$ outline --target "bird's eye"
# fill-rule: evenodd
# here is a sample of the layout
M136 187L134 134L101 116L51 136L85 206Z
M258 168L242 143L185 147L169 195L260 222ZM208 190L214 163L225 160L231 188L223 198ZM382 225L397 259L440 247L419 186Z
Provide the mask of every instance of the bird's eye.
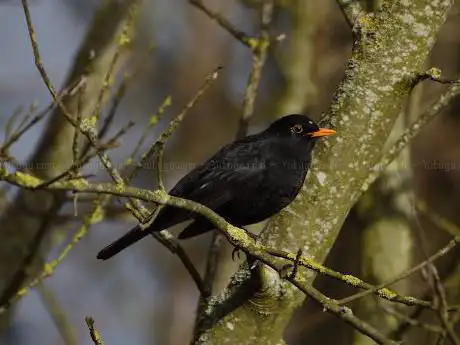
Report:
M299 134L303 132L303 127L301 126L303 125L297 124L291 127L291 131L296 134Z

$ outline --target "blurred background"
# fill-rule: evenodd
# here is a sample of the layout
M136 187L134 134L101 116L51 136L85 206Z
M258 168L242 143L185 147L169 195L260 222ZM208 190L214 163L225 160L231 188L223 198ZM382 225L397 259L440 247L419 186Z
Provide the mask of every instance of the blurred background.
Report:
M113 201L113 216L94 226L45 283L22 299L10 324L0 336L0 344L88 344L90 340L84 321L85 316L93 316L106 344L136 344L175 345L187 343L192 331L198 291L180 261L153 239L147 238L108 262L96 261L96 254L104 246L136 223L132 218L116 215L123 205ZM124 66L124 71L140 70L122 102L112 127L112 134L132 119L136 123L121 140L121 146L109 154L120 164L133 149L149 120L169 94L172 98L172 104L145 144L145 149L193 96L208 73L221 63L225 66L220 77L191 112L168 144L164 170L165 184L169 187L195 165L235 137L252 59L250 51L204 14L184 0L147 0L142 8L137 36L132 53ZM342 272L354 274L376 283L387 280L433 253L446 243L460 222L459 202L460 190L460 100L428 124L413 143L353 209L329 257L327 265ZM317 120L327 109L351 51L352 39L351 31L335 1L285 0L277 2L269 32L279 40L269 48L249 132L261 130L276 117L295 112L307 112ZM34 102L40 109L52 101L35 68L22 7L18 1L0 1L0 125L4 129L10 116L20 109L28 109ZM33 0L30 6L44 65L55 85L63 85L100 2L87 0ZM348 326L307 301L293 319L285 334L288 344L367 344ZM446 77L458 78L460 67L460 26L458 3L441 32L427 65L440 67ZM432 344L437 334L417 328L404 329L400 318L390 317L382 312L376 315L375 308L381 308L372 297L355 304L357 314L391 333L399 331L411 344ZM259 29L258 1L206 0L206 5L222 14L239 29L255 36ZM425 82L416 88L394 131L394 138L430 104L446 87ZM452 304L460 304L460 282L459 251L453 251L437 263L442 280L446 282L446 291ZM11 154L25 163L48 124L45 120L35 127L12 148ZM203 271L211 237L204 235L182 243L198 267ZM432 295L432 289L426 277L419 274L397 285L398 291L419 296ZM355 290L319 276L315 285L331 297L344 297ZM133 183L140 187L155 189L155 168L150 164ZM70 328L65 336L50 312L52 301L57 304ZM66 221L64 234L56 243L67 241L79 227L78 222ZM101 180L109 180L100 165L90 164L87 169ZM433 214L451 221L451 233L434 221ZM74 212L70 201L59 213L63 220ZM60 252L62 245L58 244L49 254L50 259ZM415 316L424 320L437 320L422 312ZM415 313L414 309L405 308L405 314ZM80 213L89 207L82 204Z

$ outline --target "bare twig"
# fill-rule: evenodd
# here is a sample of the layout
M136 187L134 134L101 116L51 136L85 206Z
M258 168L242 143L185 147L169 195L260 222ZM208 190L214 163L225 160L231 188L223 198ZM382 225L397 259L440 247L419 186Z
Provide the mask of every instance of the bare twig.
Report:
M72 327L66 315L62 309L58 300L52 291L47 288L43 284L39 284L37 288L43 304L51 318L65 345L76 345L78 344L74 329Z
M356 300L374 293L377 289L381 289L386 287L396 282L406 278L416 272L422 269L434 261L448 253L451 250L460 242L460 237L456 237L449 242L446 246L442 248L436 253L426 260L424 261L387 282L379 285L372 289L357 293L357 294L344 298L339 301L340 304L346 304Z
M419 212L428 217L429 220L435 225L447 233L452 236L460 236L460 228L456 224L432 211L434 210L429 210L425 201L419 199L415 201L415 206Z
M145 66L145 63L148 58L153 48L151 46L147 53L136 66L137 66L132 73L125 73L121 81L112 98L111 102L111 106L106 117L105 117L102 125L98 135L100 139L105 136L109 129L114 119L119 106L126 93L128 89L132 84L133 80L137 77L142 70L142 67ZM90 147L90 145L87 146Z
M140 149L144 143L151 131L156 127L157 123L161 120L162 116L168 107L172 104L172 100L171 96L167 96L162 103L158 109L158 110L154 115L150 117L149 122L136 145L132 153L128 159L133 160L138 154Z
M18 130L11 134L0 147L0 152L7 152L10 147L16 142L29 130L33 127L39 122L52 110L56 107L56 103L54 101L45 108L37 114L25 124L18 126ZM66 89L59 93L58 98L60 101L65 96L72 93L76 92L84 86L85 82L85 78L80 78L74 85L67 89Z
M237 137L240 138L244 137L247 133L248 123L254 112L254 103L256 98L262 72L263 66L264 66L270 41L268 27L271 21L273 12L273 1L266 1L261 11L261 28L257 42L254 48L252 69L250 73L249 77L243 102L243 110L238 129Z
M442 284L437 267L432 263L427 264L427 270L431 275L431 279L428 280L436 296L436 311L439 319L444 328L443 332L439 335L438 339L445 338L447 334L449 338L454 345L460 345L460 340L454 332L449 322L449 306L447 300L446 293ZM419 246L425 259L429 259L426 248L427 240L425 236L424 229L415 212L414 213L414 217L420 230L415 233L419 242ZM426 214L432 217L432 212L425 209ZM412 203L417 204L413 199ZM437 216L436 220L442 217Z
M129 180L135 177L138 172L151 157L156 153L160 147L165 145L166 142L174 132L185 117L188 112L201 98L213 80L214 81L218 77L220 70L224 67L220 65L211 73L207 76L205 81L195 95L186 105L174 119L170 124L168 128L163 132L157 140L142 156L135 169L131 173L128 177Z
M422 328L422 329L435 333L443 333L444 329L441 327L437 325L426 323L406 315L391 307L385 303L381 303L381 308L388 314L402 320L403 321L414 327Z
M430 263L429 268L432 274L433 280L434 290L438 298L439 307L438 310L438 316L444 328L445 333L454 345L460 345L460 339L457 335L453 329L453 325L450 324L448 310L449 310L449 306L447 302L446 294L441 282L438 271L434 265Z
M104 344L100 335L100 334L95 327L95 322L94 318L90 317L86 317L85 320L86 323L92 340L95 345L104 345Z
M356 330L374 340L376 343L384 345L398 345L399 343L388 338L376 328L373 327L364 321L353 315L353 311L347 307L342 306L335 301L329 298L307 283L300 283L299 281L292 278L286 278L300 290L313 299L322 306L324 310L329 312L338 317L347 323L353 326Z
M16 301L27 294L29 290L40 284L45 279L53 274L55 270L63 261L75 246L87 233L91 225L103 220L103 209L110 199L110 196L106 195L100 195L93 203L93 209L84 219L83 223L72 239L71 242L66 245L57 258L45 264L44 264L42 272L38 276L33 279L24 287L18 290L18 287L13 288L16 293L10 293L9 295L5 295L0 301L0 314L5 311ZM27 264L22 265L27 268ZM35 241L36 243L40 243L40 241ZM29 253L33 253L32 249Z
M235 38L242 43L250 48L253 48L253 39L248 35L238 29L220 14L211 10L200 0L189 0L189 3L205 13L208 17L215 21L225 30Z
M414 85L416 85L421 82L425 80L429 80L437 82L441 84L456 84L460 83L460 80L451 79L445 78L442 75L442 71L438 68L433 67L433 68L428 69L426 72L416 75L413 81Z
M345 18L350 26L353 27L354 24L359 15L363 13L363 10L361 5L360 0L336 0L336 1L344 15Z
M372 168L361 188L361 193L358 193L356 199L364 192L368 189L371 184L375 181L386 166L393 161L408 144L421 130L429 122L455 98L460 94L460 84L454 84L448 88L448 90L440 96L438 100L434 103L422 114L405 130L401 136L382 157L378 163Z
M316 272L350 285L350 286L368 291L373 291L374 294L379 297L396 303L404 304L410 306L416 305L425 308L433 309L432 302L415 298L411 296L403 296L390 289L384 287L380 288L374 286L352 275L340 273L322 265L304 256L302 256L299 260L295 254L272 248L264 248L267 253L276 257L288 260L294 263L297 261L299 266L300 265Z

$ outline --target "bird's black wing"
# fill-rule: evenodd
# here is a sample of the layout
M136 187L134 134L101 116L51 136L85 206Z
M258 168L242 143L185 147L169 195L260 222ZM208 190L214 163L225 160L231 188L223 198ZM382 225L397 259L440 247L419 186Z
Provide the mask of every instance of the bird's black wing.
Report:
M181 179L168 194L195 201L215 210L234 198L236 193L250 189L259 184L263 178L265 167L265 163L262 157L262 152L264 147L263 142L253 142L249 136L224 147L210 159L192 171ZM160 213L152 225L153 230L161 230L195 217L193 213L185 210L168 206L165 206Z

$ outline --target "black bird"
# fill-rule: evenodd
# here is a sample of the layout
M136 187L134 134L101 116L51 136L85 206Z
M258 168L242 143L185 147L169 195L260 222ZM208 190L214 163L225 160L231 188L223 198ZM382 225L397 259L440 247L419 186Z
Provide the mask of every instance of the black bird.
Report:
M317 138L336 134L334 130L321 128L307 116L294 114L283 117L272 123L266 130L233 142L225 146L206 162L192 170L177 183L168 194L198 202L213 210L235 226L243 226L258 223L276 214L290 203L297 195L303 183L311 161L311 153ZM179 234L179 239L189 238L212 230L214 226L205 218L192 212L165 205L149 228L142 230L139 225L99 252L97 258L104 260L108 259L122 250L153 232L163 230L188 220L194 220Z

